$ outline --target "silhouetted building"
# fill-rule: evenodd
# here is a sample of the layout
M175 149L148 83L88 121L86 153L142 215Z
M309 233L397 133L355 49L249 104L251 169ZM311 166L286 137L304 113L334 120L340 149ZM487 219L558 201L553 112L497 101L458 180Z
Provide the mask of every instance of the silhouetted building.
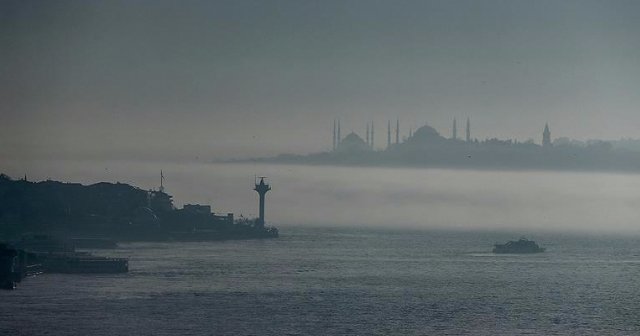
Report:
M545 126L543 133L542 146L545 147L550 147L551 145L551 134L547 123Z
M294 163L364 165L400 165L432 167L446 167L504 169L560 169L627 170L639 171L640 163L640 140L623 140L615 142L603 141L592 141L584 142L560 138L552 142L550 129L547 122L544 126L541 144L533 139L526 140L489 138L484 140L472 139L470 118L466 117L466 137L458 137L457 128L457 118L452 117L449 134L445 136L440 135L435 129L427 125L417 129L409 128L408 137L399 137L399 117L395 126L397 144L393 143L391 119L387 123L387 150L372 151L374 124L368 122L368 140L364 140L353 132L336 144L336 152L332 153L323 152L306 155L283 155L273 158L265 158L260 161L290 162ZM336 133L339 126L336 122Z
M417 129L407 141L408 148L416 149L434 145L439 145L449 141L442 136L432 127L427 124Z
M174 210L172 196L164 192L160 191L152 191L154 190L148 192L148 202L149 208L156 212L169 212Z
M411 151L420 151L425 150L428 148L434 148L434 146L442 146L451 140L445 138L432 127L428 125L424 125L416 130L411 137L407 139L407 141L402 144L401 149Z
M359 136L356 133L352 132L343 139L339 143L336 150L338 152L355 152L370 151L371 149L369 145Z
M185 204L183 207L184 212L191 214L211 214L212 212L211 207L210 205L190 204Z

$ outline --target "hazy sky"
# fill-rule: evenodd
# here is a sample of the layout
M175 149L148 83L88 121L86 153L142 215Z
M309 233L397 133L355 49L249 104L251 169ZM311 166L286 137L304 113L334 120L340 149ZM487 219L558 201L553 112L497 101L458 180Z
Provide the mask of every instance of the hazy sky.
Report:
M471 116L473 137L533 138L539 143L544 122L550 122L552 137L599 138L640 137L640 1L326 1L5 1L0 1L0 156L21 159L47 158L200 159L317 151L331 148L331 122L341 117L344 135L352 129L363 134L367 120L375 120L378 145L383 146L387 119L400 118L403 133L427 122L448 136L452 117L457 117L461 126Z

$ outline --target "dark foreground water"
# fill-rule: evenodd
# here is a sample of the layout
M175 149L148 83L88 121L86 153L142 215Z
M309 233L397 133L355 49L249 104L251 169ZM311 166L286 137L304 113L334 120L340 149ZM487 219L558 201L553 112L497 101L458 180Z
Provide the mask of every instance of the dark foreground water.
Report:
M516 334L557 335L640 335L640 238L588 237L541 234L530 237L549 249L546 253L535 255L494 255L489 253L493 242L519 238L507 233L412 232L287 228L278 240L201 243L130 243L115 251L102 251L98 253L130 257L131 273L124 275L45 275L28 279L15 291L0 291L0 335L440 335L511 335Z

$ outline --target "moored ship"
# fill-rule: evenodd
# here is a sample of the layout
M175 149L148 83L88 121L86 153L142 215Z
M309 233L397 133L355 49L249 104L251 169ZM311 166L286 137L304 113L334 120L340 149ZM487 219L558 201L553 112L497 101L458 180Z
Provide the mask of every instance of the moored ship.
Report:
M47 235L42 234L25 236L16 245L35 256L42 266L42 270L46 273L124 273L128 272L129 267L127 258L112 258L99 256L95 256L87 252L79 252L75 250L75 247L66 240Z
M540 253L545 251L545 249L538 246L538 244L531 240L529 240L523 237L516 241L510 241L504 244L495 244L494 246L493 253L504 254L521 254L536 253Z
M45 272L52 273L73 273L77 274L100 273L124 273L128 272L128 259L124 258L109 258L76 252L68 254L55 254L41 255L42 263Z

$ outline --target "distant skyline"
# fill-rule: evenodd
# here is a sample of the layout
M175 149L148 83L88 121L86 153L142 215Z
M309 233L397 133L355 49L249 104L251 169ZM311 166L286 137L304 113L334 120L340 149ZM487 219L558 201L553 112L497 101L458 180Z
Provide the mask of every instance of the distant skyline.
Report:
M427 122L448 138L454 116L458 122L458 138L467 117L471 118L473 138L533 139L539 144L545 123L549 123L553 138L598 139L640 138L640 49L636 40L640 33L640 1L278 1L1 1L0 6L0 157L18 160L75 159L207 160L219 158L267 156L282 153L308 153L332 149L332 120L340 117L343 136L353 130L364 136L368 122L374 121L377 144L384 148L387 122L399 118L403 136Z

